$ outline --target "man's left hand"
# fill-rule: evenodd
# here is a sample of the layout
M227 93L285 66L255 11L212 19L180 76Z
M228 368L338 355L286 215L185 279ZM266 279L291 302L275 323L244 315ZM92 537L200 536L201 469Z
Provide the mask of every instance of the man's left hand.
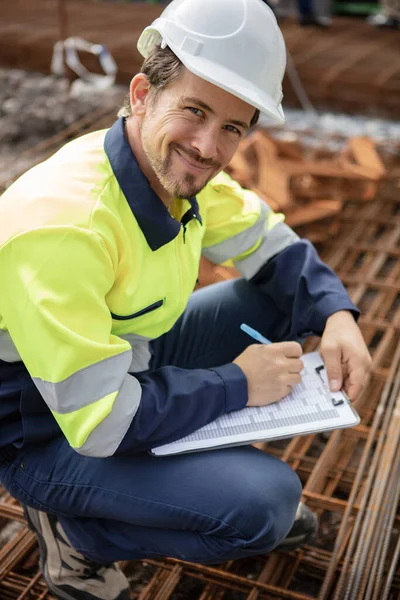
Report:
M350 312L346 311L340 311L335 313L328 318L321 342L321 354L324 360L331 391L344 390L353 402L357 400L368 383L371 367L371 358L359 328Z

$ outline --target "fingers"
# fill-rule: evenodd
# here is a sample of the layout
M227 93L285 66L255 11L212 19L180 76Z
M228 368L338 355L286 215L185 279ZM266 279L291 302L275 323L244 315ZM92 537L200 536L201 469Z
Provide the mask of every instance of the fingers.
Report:
M366 360L365 363L359 364L358 366L352 367L349 371L349 375L344 384L344 388L346 392L349 397L353 402L357 401L368 383L370 375L370 362Z
M282 366L289 373L299 374L304 368L304 362L298 357L302 356L302 349L299 343L293 342L289 342L287 343L278 343L273 345L275 350L280 350L278 351L284 355L280 354L279 359ZM262 346L264 352L269 354L273 346ZM282 348L277 348L280 346Z
M361 381L357 379L356 381L352 381L350 376L345 382L344 389L350 400L354 402L358 399L362 392L365 388L367 383L368 377L365 378L365 381Z
M347 380L344 385L344 390L351 401L353 402L357 400L363 388L363 387L358 384L353 384L348 380Z
M280 350L284 355L285 357L290 358L299 358L302 356L303 352L301 345L299 343L290 341L292 342L279 342L272 345L276 348Z
M329 382L330 390L333 392L339 391L343 384L343 375L341 359L342 359L342 352L340 346L328 346L326 345L322 348L321 346L321 354L323 358Z
M286 395L290 393L291 392L293 387L300 383L302 379L300 374L292 374L286 377Z
M291 388L300 383L302 379L300 374L292 374L288 376L288 384Z
M291 374L298 374L303 370L304 366L303 361L299 359L289 359L288 364L288 372Z
M285 345L284 353L287 358L299 358L302 356L303 352L302 348L300 344L296 342L286 342Z

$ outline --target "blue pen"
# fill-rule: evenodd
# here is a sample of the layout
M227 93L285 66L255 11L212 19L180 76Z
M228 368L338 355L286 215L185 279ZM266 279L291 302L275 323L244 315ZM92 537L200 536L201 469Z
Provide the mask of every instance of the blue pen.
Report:
M255 340L262 344L271 344L272 342L268 339L261 335L261 333L260 333L249 326L243 323L240 326L241 330L243 331Z

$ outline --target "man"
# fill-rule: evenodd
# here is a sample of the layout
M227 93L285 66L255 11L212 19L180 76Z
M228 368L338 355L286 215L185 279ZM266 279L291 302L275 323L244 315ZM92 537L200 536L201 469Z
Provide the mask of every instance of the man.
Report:
M358 313L339 281L321 261L310 243L301 239L253 193L243 189L222 172L261 111L282 122L281 83L285 65L284 43L271 10L258 0L175 0L142 35L137 46L145 58L141 72L131 80L129 106L110 130L92 133L71 143L13 183L0 200L0 272L3 283L0 293L0 478L5 488L26 507L27 519L39 538L42 571L50 589L60 598L83 600L129 598L128 583L113 561L165 555L210 564L305 543L315 531L315 516L300 502L301 486L296 474L283 462L250 446L161 458L152 457L148 450L188 434L226 412L280 400L301 378L302 361L299 340L311 332L322 335L322 350L333 390L343 386L355 400L365 384L370 358L354 318ZM244 278L211 286L193 294L201 253L218 263L232 259ZM255 344L239 328L243 320L277 343L266 346Z

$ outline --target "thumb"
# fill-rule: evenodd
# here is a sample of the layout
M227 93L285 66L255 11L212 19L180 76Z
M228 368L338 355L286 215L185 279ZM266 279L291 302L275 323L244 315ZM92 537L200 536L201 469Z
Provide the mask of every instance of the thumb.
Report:
M331 392L335 392L341 389L343 381L343 376L341 360L341 352L340 347L328 348L325 347L321 352L325 365L330 388Z

